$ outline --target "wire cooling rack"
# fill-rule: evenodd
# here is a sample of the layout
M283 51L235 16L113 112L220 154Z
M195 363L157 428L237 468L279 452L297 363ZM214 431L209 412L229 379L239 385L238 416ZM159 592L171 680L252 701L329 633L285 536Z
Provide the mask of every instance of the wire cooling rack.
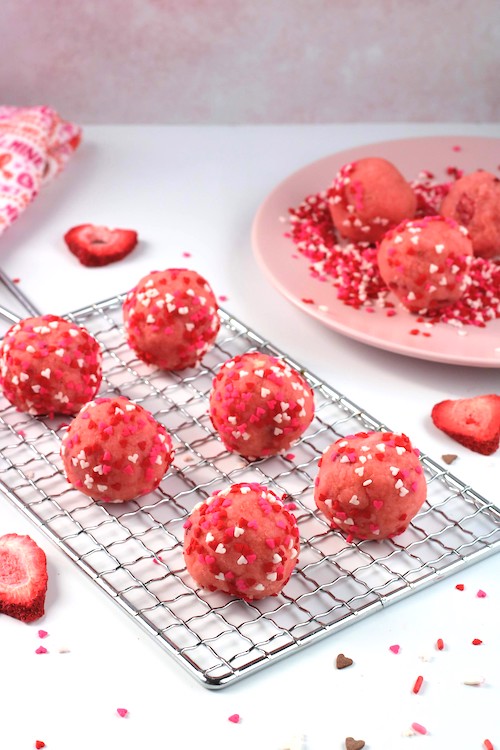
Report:
M315 510L312 489L320 455L335 439L362 430L389 429L338 392L303 369L255 333L222 310L221 329L215 346L205 357L201 367L179 373L166 373L140 362L123 339L121 307L124 298L119 296L66 316L86 328L99 340L104 352L104 376L100 396L123 394L151 411L171 432L176 450L174 463L156 492L124 504L99 504L69 486L64 477L58 449L68 418L44 419L17 412L2 396L0 400L0 488L50 538L172 656L206 687L218 689L254 672L373 612L491 553L500 547L500 510L431 459L421 456L429 487L428 500L407 531L394 540L347 543ZM183 558L183 523L196 503L233 482L258 481L293 500L301 538L300 562L281 595L250 603L197 588L187 572ZM283 357L303 373L315 392L316 416L301 440L287 454L251 462L227 451L214 432L206 409L213 377L226 359L250 350L258 350Z

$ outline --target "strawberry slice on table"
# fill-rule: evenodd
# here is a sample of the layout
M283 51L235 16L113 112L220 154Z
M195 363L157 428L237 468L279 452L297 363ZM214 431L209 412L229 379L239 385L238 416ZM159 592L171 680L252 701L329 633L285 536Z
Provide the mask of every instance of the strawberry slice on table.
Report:
M25 622L31 622L40 618L44 613L44 607L48 578L45 552L28 536L23 536L15 534L8 534L0 537L0 612Z
M84 265L93 267L106 265L121 260L135 248L139 239L136 231L128 229L110 229L106 227L89 224L82 224L69 229L63 237L69 249L79 260Z
M436 404L432 409L431 417L436 427L461 444L473 451L486 455L490 455L498 449L500 442L500 395L490 394L455 400L446 400Z

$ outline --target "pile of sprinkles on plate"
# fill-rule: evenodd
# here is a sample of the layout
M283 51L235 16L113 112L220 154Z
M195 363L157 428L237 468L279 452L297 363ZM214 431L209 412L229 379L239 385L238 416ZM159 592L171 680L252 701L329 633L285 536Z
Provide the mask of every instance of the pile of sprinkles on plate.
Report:
M337 298L345 305L370 313L382 309L388 317L396 315L399 309L404 309L392 294L381 276L377 263L377 245L366 242L342 240L337 232L332 220L329 207L335 195L335 188L333 183L329 188L306 197L299 206L290 208L288 218L289 228L285 235L292 240L298 252L309 260L309 272L312 277L335 288ZM415 316L415 323L424 324L423 336L431 336L429 331L436 322L446 323L456 327L459 335L466 335L465 326L485 327L490 321L500 318L500 264L490 259L474 256L467 269L470 282L460 299L437 309L429 310ZM462 171L455 167L447 167L448 181L439 182L430 171L423 170L415 180L409 183L417 198L416 219L438 215L442 201L453 183L463 175ZM315 305L314 299L302 298L303 303ZM415 336L422 332L419 328L414 328L409 332ZM328 308L322 305L318 308L327 313Z

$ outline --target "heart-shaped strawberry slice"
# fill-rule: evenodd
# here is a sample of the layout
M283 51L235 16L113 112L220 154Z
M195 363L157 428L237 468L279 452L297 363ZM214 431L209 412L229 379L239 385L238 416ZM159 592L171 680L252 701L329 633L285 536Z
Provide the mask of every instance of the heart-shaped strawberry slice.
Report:
M29 622L39 619L44 613L45 598L47 587L47 569L45 552L28 536L22 536L15 534L8 534L0 537L0 612L25 622Z
M110 229L106 227L89 224L84 224L73 227L64 235L64 239L69 249L79 260L85 266L103 266L122 259L134 249L138 241L137 231L127 229Z
M432 419L436 427L458 442L470 449L485 455L490 455L498 449L500 442L500 395L489 394L468 398L442 401L434 406L431 413Z

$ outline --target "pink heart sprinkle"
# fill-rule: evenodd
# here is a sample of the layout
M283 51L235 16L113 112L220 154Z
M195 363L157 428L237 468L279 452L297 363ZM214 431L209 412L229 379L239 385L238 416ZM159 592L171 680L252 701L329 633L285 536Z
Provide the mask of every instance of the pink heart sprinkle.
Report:
M478 590L477 595L478 598L484 598L488 595L482 590Z
M44 638L48 636L48 632L44 630L39 630L38 633L39 638Z
M390 651L395 654L398 654L400 650L400 646L398 645L391 645L389 648Z
M124 717L128 714L128 710L124 708L117 708L117 712L120 717Z
M240 722L240 718L239 714L234 714L230 716L229 715L228 720L233 723L238 723Z
M35 650L36 655L37 654L44 654L48 653L47 649L45 647L41 646Z

